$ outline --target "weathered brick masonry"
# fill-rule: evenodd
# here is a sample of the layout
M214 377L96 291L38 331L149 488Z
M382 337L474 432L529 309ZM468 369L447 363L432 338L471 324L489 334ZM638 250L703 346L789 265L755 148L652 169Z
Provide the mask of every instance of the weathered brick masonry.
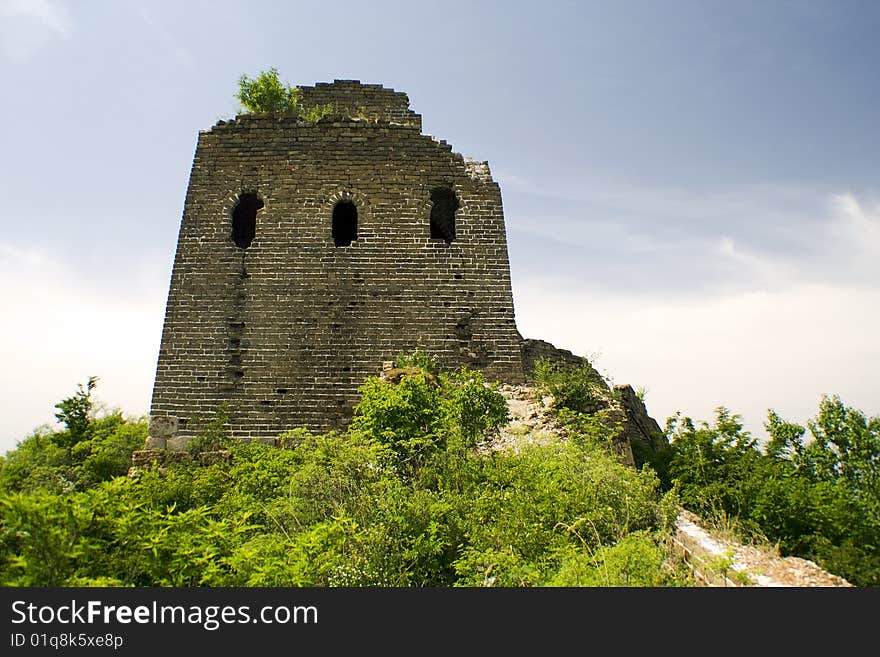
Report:
M293 118L268 115L243 115L200 133L193 163L176 252L153 393L149 447L181 449L196 430L196 418L208 418L227 401L231 433L238 438L270 440L286 429L303 426L319 431L342 426L349 420L363 378L380 372L381 363L416 348L439 355L445 366L467 365L485 370L488 376L513 383L523 380L522 343L515 324L501 195L486 163L466 160L443 141L421 134L421 117L410 110L406 94L351 80L302 88L305 106L332 102L341 112L312 124Z

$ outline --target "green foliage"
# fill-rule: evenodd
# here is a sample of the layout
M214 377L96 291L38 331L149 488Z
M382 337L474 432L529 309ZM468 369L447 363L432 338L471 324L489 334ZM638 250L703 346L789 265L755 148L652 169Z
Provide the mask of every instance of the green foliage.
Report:
M280 436L282 448L228 441L226 408L202 423L193 451L228 450L230 458L204 467L194 462L147 468L126 478L131 454L146 438L146 421L94 412L94 378L56 406L63 429L38 429L0 461L0 585L15 586L650 586L687 584L687 577L669 565L667 539L680 503L703 516L730 520L743 530L776 542L783 552L808 558L862 586L880 585L880 421L844 405L837 397L822 399L817 417L804 427L787 422L771 411L766 427L771 438L763 449L728 409L719 408L711 425L675 415L666 425L672 440L666 468L638 470L623 466L607 447L617 431L616 420L602 410L589 412L601 380L587 364L568 372L543 365L538 368L545 390L557 396L557 412L573 440L509 451L475 449L507 420L507 405L495 386L474 370L440 371L434 358L419 352L398 358L397 364L409 370L396 382L368 378L350 430L319 435L298 428ZM738 575L720 561L717 568L736 580Z
M402 465L412 469L422 464L434 452L444 448L448 436L445 430L447 425L439 387L430 382L424 374L403 375L396 386L375 377L369 378L361 388L361 398L351 425L352 430L362 432L393 449Z
M440 369L438 356L427 353L418 349L410 353L403 353L398 355L393 362L394 368L412 368L419 369L429 374L436 375Z
M273 67L252 78L243 73L238 80L238 92L235 97L241 105L240 112L282 114L298 118L309 123L314 123L329 115L337 114L339 110L331 103L321 104L305 107L301 103L302 92L300 88L280 82L277 68Z
M590 441L481 453L473 447L506 420L506 406L499 392L477 372L461 370L431 377L422 371L405 376L396 384L377 379L367 380L354 424L348 431L316 435L298 428L281 436L282 449L258 443L228 443L229 458L203 467L195 461L142 469L126 478L121 462L130 441L143 442L145 423L125 421L119 414L89 421L86 438L65 449L46 432L37 432L12 452L0 472L0 585L11 586L376 586L662 585L682 583L656 564L676 506L674 494L663 495L654 473L626 468ZM202 429L205 445L212 447L224 436L225 417L222 409ZM576 574L590 566L591 577Z
M352 429L364 432L394 450L402 464L415 467L423 464L436 452L451 447L466 449L475 447L477 442L508 421L506 401L497 390L497 384L488 384L481 372L465 368L435 377L429 371L437 368L436 360L418 351L411 355L397 358L395 366L417 370L412 373L402 375L398 384L393 384L376 377L368 379L361 389L361 400L355 412Z
M239 78L238 83L239 91L235 96L245 110L256 113L281 113L290 114L295 116L299 114L301 92L299 88L282 83L279 79L277 69L273 67L253 78L243 74Z
M670 579L670 573L665 567L667 560L664 550L655 538L647 532L641 531L629 534L613 545L601 547L593 553L586 551L570 550L561 555L562 563L560 569L548 584L554 586L655 587L661 585Z
M460 501L464 504L464 530L470 542L455 565L460 585L479 586L490 584L497 586L522 586L550 583L565 564L565 558L579 553L585 559L603 546L613 545L632 532L643 530L664 532L672 525L675 504L659 495L659 482L650 470L638 471L623 465L600 447L568 443L546 446L531 446L516 454L507 452L495 453L477 460L478 470L466 480Z
M85 390L79 383L77 391L73 396L64 399L55 406L59 410L55 415L57 419L65 424L67 431L53 433L52 440L63 447L71 447L80 441L86 439L91 425L91 417L93 409L91 394L97 383L97 378L93 376L88 379Z
M116 410L97 418L94 413L94 402L91 395L98 379L91 377L85 387L79 385L76 393L57 404L59 418L66 426L60 430L40 428L23 440L0 461L0 491L34 491L69 492L83 489L127 473L132 451L142 448L147 434L147 421L143 418L128 419Z
M497 391L497 383L491 384L487 383L482 372L463 368L441 377L441 386L445 394L445 404L449 424L448 431L455 437L459 438L459 445L467 450L475 447L480 440L509 421L506 399Z
M610 453L617 453L619 449L618 440L624 428L624 415L610 405L611 394L605 381L586 359L582 359L580 365L576 366L554 364L545 358L536 363L535 376L538 389L542 394L551 396L551 409L559 423L573 440L601 446Z
M580 366L576 367L568 367L555 365L547 359L540 359L535 366L535 379L542 392L553 396L553 408L558 411L564 409L578 413L591 413L598 410L597 399L599 394L608 392L608 387L604 380L584 357Z
M325 117L340 113L333 103L328 103L326 104L319 104L302 109L301 109L299 114L302 119L310 123L316 123Z
M673 441L666 483L677 482L684 507L711 518L734 517L745 531L779 544L781 552L807 558L861 586L880 586L880 418L866 418L862 412L845 406L838 397L822 398L817 417L808 424L812 439L805 438L806 428L785 421L771 410L766 425L770 438L764 449L742 428L737 416L722 408L717 410L714 424L703 423L698 429L690 419L677 416L669 420L666 428Z

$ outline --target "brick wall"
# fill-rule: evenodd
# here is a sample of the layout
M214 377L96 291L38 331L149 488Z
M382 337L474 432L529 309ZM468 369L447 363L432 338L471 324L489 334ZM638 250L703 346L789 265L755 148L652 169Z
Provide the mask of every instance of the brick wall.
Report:
M539 360L546 359L558 366L565 367L580 367L586 362L583 357L575 355L571 351L558 348L546 341L535 339L522 339L522 352L523 366L526 373L533 374L536 364Z

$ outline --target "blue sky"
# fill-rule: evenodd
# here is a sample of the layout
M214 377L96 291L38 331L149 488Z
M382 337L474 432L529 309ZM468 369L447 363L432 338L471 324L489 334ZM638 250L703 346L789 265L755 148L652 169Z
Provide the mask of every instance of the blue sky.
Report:
M236 78L274 66L294 85L348 77L405 91L428 133L449 141L457 152L488 161L503 190L518 327L521 332L589 356L613 381L646 388L649 411L661 422L676 411L704 420L721 404L740 414L758 436L768 407L799 423L813 415L822 394L833 394L874 416L880 412L880 349L874 336L880 313L880 38L880 5L873 2L346 2L296 2L0 0L0 77L3 81L0 270L6 288L1 300L0 452L53 416L53 405L91 375L100 376L97 397L132 414L147 413L169 277L197 132L236 112Z

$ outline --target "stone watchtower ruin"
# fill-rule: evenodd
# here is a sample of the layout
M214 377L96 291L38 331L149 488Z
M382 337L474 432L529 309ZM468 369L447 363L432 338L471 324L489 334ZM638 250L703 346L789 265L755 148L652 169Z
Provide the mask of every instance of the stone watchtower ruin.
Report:
M182 449L196 431L195 420L210 418L225 401L233 437L272 441L281 431L302 426L318 431L345 426L358 399L357 389L366 376L378 374L382 363L417 348L438 356L442 366L466 365L484 370L487 376L513 383L523 380L523 344L515 323L501 194L485 162L471 161L452 151L451 146L421 132L421 117L410 109L407 95L381 86L340 80L301 89L304 108L333 103L335 113L312 123L281 115L242 115L200 133L187 192L171 281L152 400L149 448Z

